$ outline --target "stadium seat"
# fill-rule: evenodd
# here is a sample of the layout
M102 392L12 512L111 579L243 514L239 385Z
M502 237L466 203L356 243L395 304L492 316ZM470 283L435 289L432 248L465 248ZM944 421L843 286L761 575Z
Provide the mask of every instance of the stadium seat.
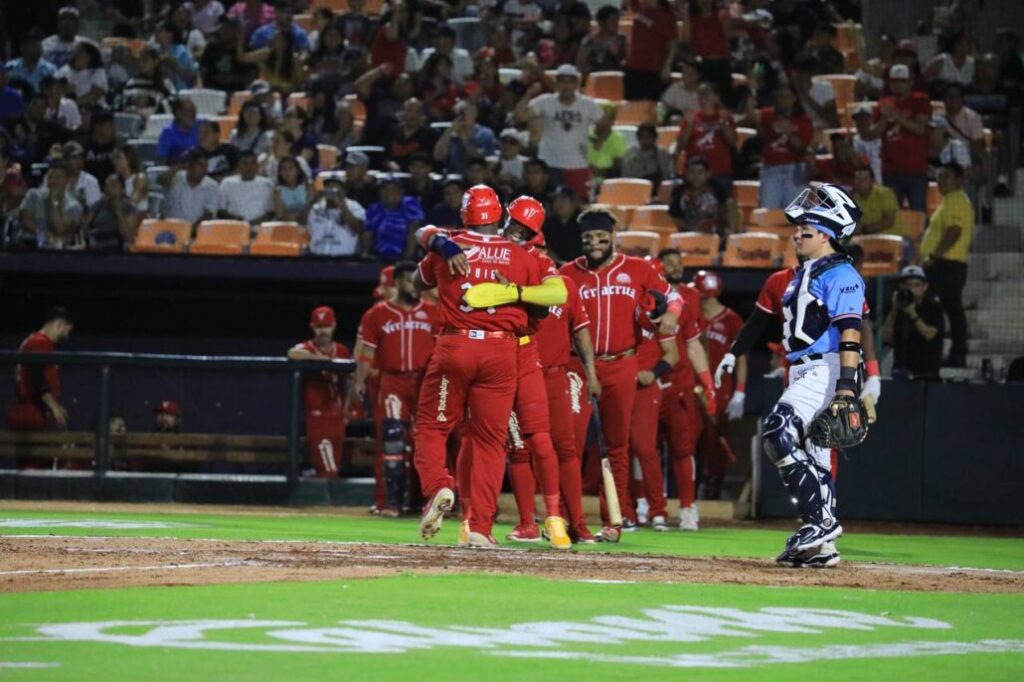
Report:
M926 204L928 215L933 214L940 204L942 200L942 196L938 188L937 182L929 182L927 191Z
M140 137L147 140L157 140L163 131L173 120L173 114L151 114L146 121L146 125Z
M476 54L482 45L484 38L480 26L480 18L475 16L468 16L464 17L452 17L447 20L448 25L456 31L456 46L467 50L472 54Z
M601 185L597 199L599 203L617 205L644 205L650 202L653 186L651 181L643 179L628 178L606 179Z
M108 37L101 38L100 45L101 50L111 51L118 47L126 47L136 59L146 46L146 41L141 39L126 38L120 37Z
M756 180L738 180L733 183L733 198L735 199L740 215L741 224L748 224L752 211L759 206L759 189L760 183Z
M750 217L750 223L755 226L762 227L773 227L782 226L792 231L792 225L788 220L783 209L775 209L757 208L752 211Z
M756 129L747 127L736 127L737 139L737 147L741 150L744 143L751 138L757 136L758 132Z
M229 101L228 114L229 115L237 118L243 105L252 98L252 93L246 90L233 93Z
M596 203L589 206L592 208L600 208L608 211L616 217L618 229L627 229L631 222L633 213L639 207L635 205L615 205L604 203Z
M257 231L256 237L250 245L249 254L259 256L298 256L309 243L308 232L298 224L291 222L268 222L262 224Z
M133 148L138 159L141 164L150 163L150 164L158 162L157 154L158 144L156 139L149 139L140 138L128 140L127 145Z
M678 126L659 126L657 129L657 146L671 152L677 140L679 134L679 130Z
M670 235L668 242L669 247L678 249L683 254L683 262L685 267L706 267L715 265L719 254L720 241L718 235L698 232L682 232Z
M749 81L748 77L744 74L740 73L732 73L732 88L738 88L743 87L748 85Z
M837 34L834 43L834 48L842 52L848 51L857 52L859 49L859 35L861 31L861 25L856 23L847 22L835 24Z
M584 89L584 93L595 98L617 101L624 100L623 71L596 71L589 74Z
M346 152L361 152L367 155L370 160L370 169L376 169L381 168L385 153L385 148L381 146L367 145L354 145L346 148Z
M675 229L675 224L673 218L668 214L669 205L657 204L652 205L638 206L634 211L629 224L630 229L635 230L646 230L652 228L666 228Z
M623 135L627 149L635 144L636 140L638 125L621 125L617 124L613 126L613 130Z
M628 101L617 101L617 112L616 123L622 125L638 125L646 123L656 123L656 112L657 102L650 100Z
M503 85L507 85L512 82L520 80L522 76L522 70L517 68L505 67L501 67L499 70L499 82Z
M128 112L114 112L115 127L118 137L125 140L136 137L142 132L144 125L143 117L139 114Z
M671 202L672 194L676 186L682 184L680 180L676 179L671 179L667 180L663 180L659 185L656 197L657 203L667 204Z
M293 22L302 29L308 33L315 29L314 16L309 13L293 14Z
M209 220L200 223L197 230L196 238L189 250L191 254L218 255L238 255L243 253L250 240L251 227L248 222L233 220Z
M220 141L226 143L230 138L232 132L237 127L237 116L224 115L220 116L216 116L208 117L209 119L217 122L219 127Z
M649 231L628 230L626 231L616 231L615 236L615 245L617 250L627 255L636 256L655 256L661 248L661 237L657 232Z
M854 87L857 81L856 76L847 74L828 74L826 75L813 76L812 80L818 82L825 82L832 85L835 95L835 100L837 111L842 111L846 110L847 106L854 101Z
M203 117L211 117L219 115L225 110L227 98L226 92L220 90L201 88L186 89L179 92L179 95L192 101L196 108L198 116Z
M141 223L134 243L130 248L131 253L183 253L190 242L192 231L192 224L185 220L171 219L148 219Z
M334 169L337 165L339 154L338 148L332 145L322 144L317 144L318 167L327 170Z
M775 234L763 232L747 232L729 236L722 264L727 267L752 268L767 268L774 267L781 251L780 238Z
M914 243L919 243L923 235L927 221L927 214L921 211L905 210L898 210L892 233L911 239Z
M866 276L873 276L898 273L900 260L904 249L904 242L902 237L895 235L867 235L855 237L852 241L862 247L864 251L864 256L861 273Z

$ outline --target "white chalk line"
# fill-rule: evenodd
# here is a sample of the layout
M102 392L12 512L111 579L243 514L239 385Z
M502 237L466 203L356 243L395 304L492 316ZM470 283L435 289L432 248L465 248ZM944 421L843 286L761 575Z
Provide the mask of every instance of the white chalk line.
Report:
M61 663L47 662L10 662L0 661L0 669L44 669L60 667Z
M28 569L8 571L0 571L0 575L60 574L91 573L137 571L178 570L186 569L213 568L231 567L249 565L261 565L255 562L235 561L217 562L182 564L169 564L145 566L126 566L82 568L48 569Z

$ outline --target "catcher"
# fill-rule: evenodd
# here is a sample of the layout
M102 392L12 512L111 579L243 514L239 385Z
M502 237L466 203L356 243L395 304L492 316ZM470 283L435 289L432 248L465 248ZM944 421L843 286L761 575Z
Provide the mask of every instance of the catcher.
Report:
M848 448L860 444L867 435L867 413L859 399L858 368L861 361L860 331L865 286L843 248L854 232L862 212L844 190L832 185L822 185L816 189L805 189L786 209L787 216L796 226L797 254L806 260L794 274L783 296L783 343L790 366L790 383L769 415L762 420L763 449L779 471L786 488L797 503L803 524L788 540L776 562L790 566L833 567L841 560L835 542L843 532L835 513L835 492L830 473L830 447Z

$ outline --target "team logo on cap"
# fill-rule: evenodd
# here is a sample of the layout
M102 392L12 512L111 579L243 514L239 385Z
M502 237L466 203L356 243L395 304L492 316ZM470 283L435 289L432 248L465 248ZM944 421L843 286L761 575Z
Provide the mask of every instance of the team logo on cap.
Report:
M630 276L626 273L620 273L615 277L615 281L620 284L630 284L631 280Z
M326 320L327 319L327 315L326 311L319 311L317 314L318 321L322 322Z

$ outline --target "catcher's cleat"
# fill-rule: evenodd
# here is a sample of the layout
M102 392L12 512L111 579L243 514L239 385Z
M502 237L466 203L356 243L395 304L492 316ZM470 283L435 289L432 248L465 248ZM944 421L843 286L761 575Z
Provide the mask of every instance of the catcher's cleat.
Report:
M794 556L786 550L776 558L776 562L787 567L798 568L829 568L837 566L840 562L841 558L835 544L831 542L825 542L818 548Z
M460 522L457 540L457 545L461 547L468 546L469 526L469 520L464 520Z
M665 517L660 515L654 517L652 521L652 527L654 531L659 532L665 532L669 530L669 527Z
M429 540L441 530L444 514L451 510L454 504L454 492L449 488L445 487L437 491L426 506L420 525L420 533L424 540Z
M528 526L521 524L515 527L511 532L506 535L506 540L524 543L535 543L541 541L541 535L538 526L535 524Z
M697 507L694 503L688 506L681 508L678 526L680 530L689 531L699 531L699 515Z
M499 547L499 543L493 538L493 536L473 531L469 531L467 539L467 546L472 548L485 549L494 549Z
M833 520L829 527L815 524L805 524L787 540L786 549L791 555L795 556L811 550L815 550L828 542L832 542L841 536L843 531L841 525Z
M545 519L545 533L549 541L550 546L554 549L570 549L572 544L567 532L565 520L557 516L550 516Z

